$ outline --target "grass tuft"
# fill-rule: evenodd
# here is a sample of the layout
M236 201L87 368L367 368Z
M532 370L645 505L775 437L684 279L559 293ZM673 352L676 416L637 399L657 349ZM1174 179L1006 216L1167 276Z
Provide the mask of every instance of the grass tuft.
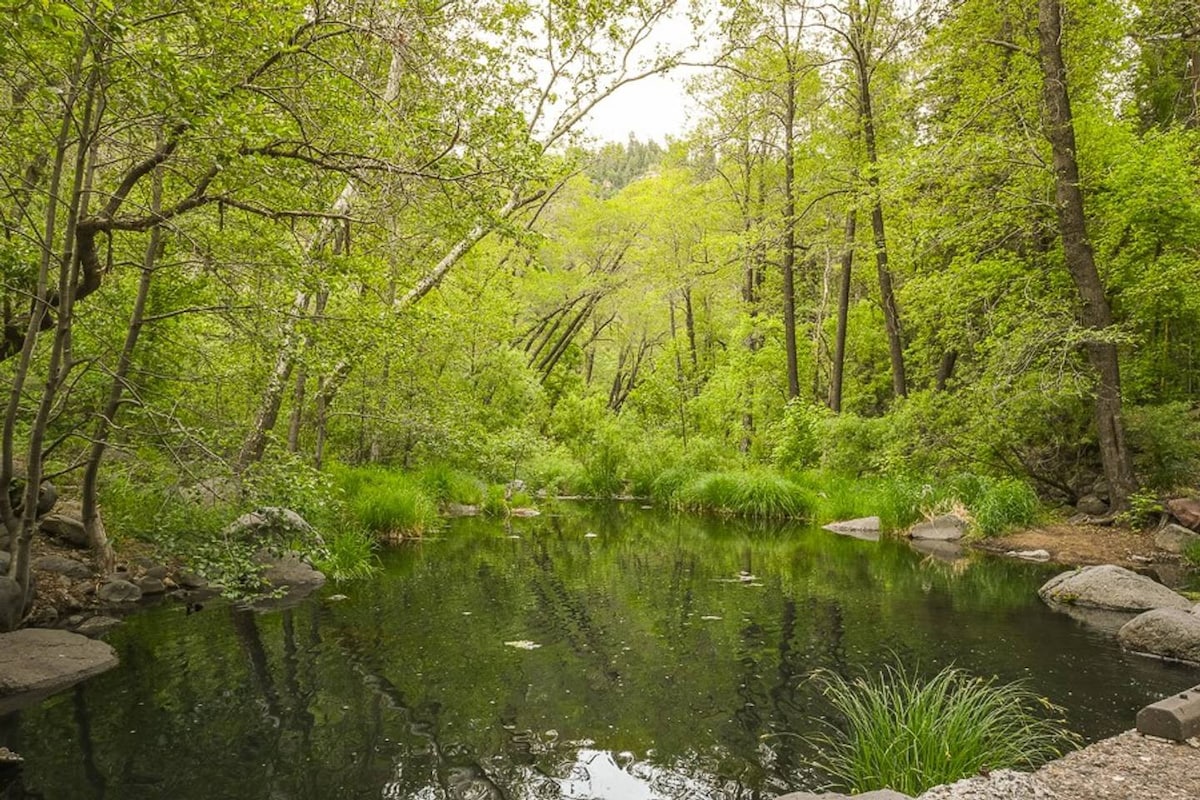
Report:
M886 788L915 796L936 785L952 782L987 769L1036 767L1079 743L1061 718L1046 715L1060 715L1062 710L1017 683L1005 683L973 677L960 668L948 667L926 681L900 667L887 666L878 676L848 679L827 670L816 673L815 681L842 721L830 734L813 738L813 743L823 753L821 766L854 793Z
M347 528L325 540L325 550L316 561L316 566L334 581L345 581L360 580L373 577L381 572L381 565L375 551L378 546L377 540L364 530L356 528Z
M355 522L377 537L391 539L418 537L436 527L440 521L436 503L422 487L419 481L402 473L375 468L341 468L335 476L346 497L346 506Z
M790 519L806 518L812 515L813 501L808 491L798 484L773 472L762 470L747 470L703 473L678 487L673 495L675 504L685 510L701 510L736 516L759 518Z

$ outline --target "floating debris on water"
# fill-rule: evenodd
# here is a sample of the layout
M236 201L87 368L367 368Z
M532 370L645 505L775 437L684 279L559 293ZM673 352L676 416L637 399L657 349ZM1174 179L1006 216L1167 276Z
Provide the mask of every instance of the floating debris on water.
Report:
M594 538L598 538L598 534L588 531L583 537L589 539Z
M348 596L344 594L335 594L328 597L329 602L339 602L348 599Z
M543 645L529 640L515 640L503 643L507 646L525 650L532 650L540 648Z
M723 617L716 615L705 615L701 616L701 620L710 621L718 621L723 619Z

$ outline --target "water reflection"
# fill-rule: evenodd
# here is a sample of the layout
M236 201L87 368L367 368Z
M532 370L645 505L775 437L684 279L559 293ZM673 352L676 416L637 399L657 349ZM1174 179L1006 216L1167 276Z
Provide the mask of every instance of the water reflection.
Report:
M899 542L870 542L797 528L764 529L666 515L629 506L604 506L505 525L462 519L437 540L385 554L386 573L370 585L330 588L351 595L338 604L315 599L290 610L258 614L213 606L196 615L170 605L135 617L109 637L121 654L123 666L19 715L0 718L0 742L28 758L23 774L0 787L0 798L380 798L543 798L756 800L821 783L804 738L829 711L806 677L817 667L844 673L898 657L927 671L953 662L975 673L1029 681L1032 689L1067 707L1073 726L1092 739L1128 728L1139 705L1200 680L1200 673L1121 654L1108 634L1042 608L1034 592L1048 568L1019 562L924 558Z

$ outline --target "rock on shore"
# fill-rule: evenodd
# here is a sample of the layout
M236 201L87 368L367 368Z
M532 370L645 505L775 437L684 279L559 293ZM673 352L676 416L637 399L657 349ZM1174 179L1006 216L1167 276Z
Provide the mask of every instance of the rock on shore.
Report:
M1183 596L1147 577L1115 565L1109 564L1082 568L1062 573L1047 581L1037 592L1046 603L1070 605L1110 610L1139 612L1160 608L1190 609L1191 603Z
M0 635L0 700L28 693L46 693L60 689L114 667L119 662L115 650L106 643L61 630L28 628Z

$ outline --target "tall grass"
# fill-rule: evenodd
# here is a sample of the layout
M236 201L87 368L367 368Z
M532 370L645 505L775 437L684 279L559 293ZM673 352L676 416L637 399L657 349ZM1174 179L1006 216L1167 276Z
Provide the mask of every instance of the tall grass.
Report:
M986 489L978 500L971 506L976 529L984 536L999 535L1012 528L1029 526L1035 522L1040 508L1040 503L1036 494L1029 485L1021 481L1009 479L998 482Z
M820 765L855 794L886 787L915 796L935 785L952 782L987 769L1035 767L1077 744L1077 738L1066 729L1064 720L1046 715L1061 713L1060 709L1020 685L973 677L960 668L947 667L926 682L901 667L888 666L875 677L863 676L850 680L827 670L815 675L818 686L842 720L832 733L811 740L823 754Z
M485 485L472 476L443 463L435 463L421 469L416 476L417 481L429 496L440 504L453 503L467 505L478 505L483 501Z
M346 494L345 504L352 518L351 527L356 523L378 537L392 539L418 537L437 526L440 520L436 503L416 479L403 473L375 468L340 468L335 474L338 484Z
M367 532L359 528L350 527L344 529L325 539L325 548L315 561L317 568L336 581L360 580L373 577L381 571L381 566L375 551L378 546L378 541Z
M798 484L778 474L764 470L747 470L703 473L680 485L673 493L673 502L683 510L711 511L723 514L759 518L794 519L811 517L813 502L807 490Z

